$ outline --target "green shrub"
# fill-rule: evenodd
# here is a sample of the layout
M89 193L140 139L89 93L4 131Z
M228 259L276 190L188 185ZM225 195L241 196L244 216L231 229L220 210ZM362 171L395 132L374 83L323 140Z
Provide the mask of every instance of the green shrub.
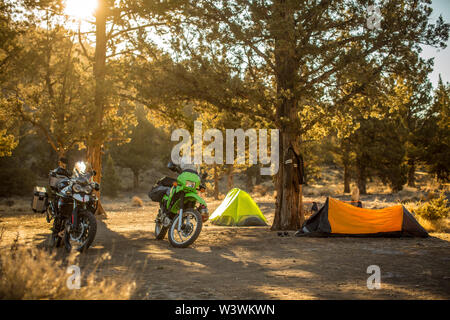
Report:
M23 196L27 196L32 197L33 188L36 184L36 175L33 171L28 168L24 168L8 166L4 166L4 167L0 165L0 197L9 197L15 195Z
M415 210L415 213L422 218L431 221L436 221L447 218L449 215L448 201L443 193L440 196L422 204L419 204Z

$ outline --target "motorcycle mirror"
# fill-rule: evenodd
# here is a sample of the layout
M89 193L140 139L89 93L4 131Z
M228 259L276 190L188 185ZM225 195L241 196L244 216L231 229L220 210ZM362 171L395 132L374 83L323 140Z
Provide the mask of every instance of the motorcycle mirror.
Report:
M177 165L175 164L171 161L170 160L167 166L169 170L176 172L177 170Z
M96 176L96 171L94 170L92 170L92 175L95 176Z

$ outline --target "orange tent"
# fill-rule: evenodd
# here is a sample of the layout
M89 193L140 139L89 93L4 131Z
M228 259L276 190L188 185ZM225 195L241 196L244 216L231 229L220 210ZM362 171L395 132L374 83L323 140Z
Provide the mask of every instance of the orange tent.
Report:
M428 234L408 211L404 206L398 205L382 209L373 209L359 208L333 198L328 198L323 207L306 221L297 235L316 235L327 236L331 235L358 236L407 236L426 237Z

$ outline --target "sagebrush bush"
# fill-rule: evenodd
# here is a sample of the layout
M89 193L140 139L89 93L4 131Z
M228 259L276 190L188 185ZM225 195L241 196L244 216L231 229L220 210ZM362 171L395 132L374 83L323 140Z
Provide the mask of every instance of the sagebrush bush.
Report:
M41 249L33 248L26 248L18 245L17 238L10 249L6 248L0 249L0 299L30 299L34 300L47 299L77 299L81 300L90 299L129 299L132 291L135 285L133 282L129 282L125 285L117 283L113 281L96 281L94 271L82 279L80 289L68 289L67 282L71 275L66 273L67 267L69 265L75 264L75 256L71 255L65 263L56 259L55 255Z
M422 227L429 232L447 232L449 231L448 224L446 219L442 219L435 221L430 221L420 217L421 216L416 216L417 220Z
M132 201L132 206L135 207L143 207L144 205L144 203L142 199L137 196L133 196Z
M418 204L414 211L416 215L424 219L431 221L436 221L447 218L449 214L448 202L444 194L441 194L440 196L432 199L426 202Z
M253 192L260 195L260 196L264 197L267 193L269 191L269 187L268 187L264 185L255 185L253 189Z

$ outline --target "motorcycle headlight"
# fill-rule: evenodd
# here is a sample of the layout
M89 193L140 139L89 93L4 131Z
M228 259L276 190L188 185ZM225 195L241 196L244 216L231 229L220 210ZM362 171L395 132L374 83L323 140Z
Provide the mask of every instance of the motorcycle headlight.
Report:
M92 191L93 190L91 186L89 185L87 186L86 186L84 190L86 192L84 193L90 194Z
M196 186L195 182L190 181L186 181L186 187L191 188L195 188L195 184Z
M74 192L79 193L82 191L82 187L78 184L74 184L73 187L72 186Z

